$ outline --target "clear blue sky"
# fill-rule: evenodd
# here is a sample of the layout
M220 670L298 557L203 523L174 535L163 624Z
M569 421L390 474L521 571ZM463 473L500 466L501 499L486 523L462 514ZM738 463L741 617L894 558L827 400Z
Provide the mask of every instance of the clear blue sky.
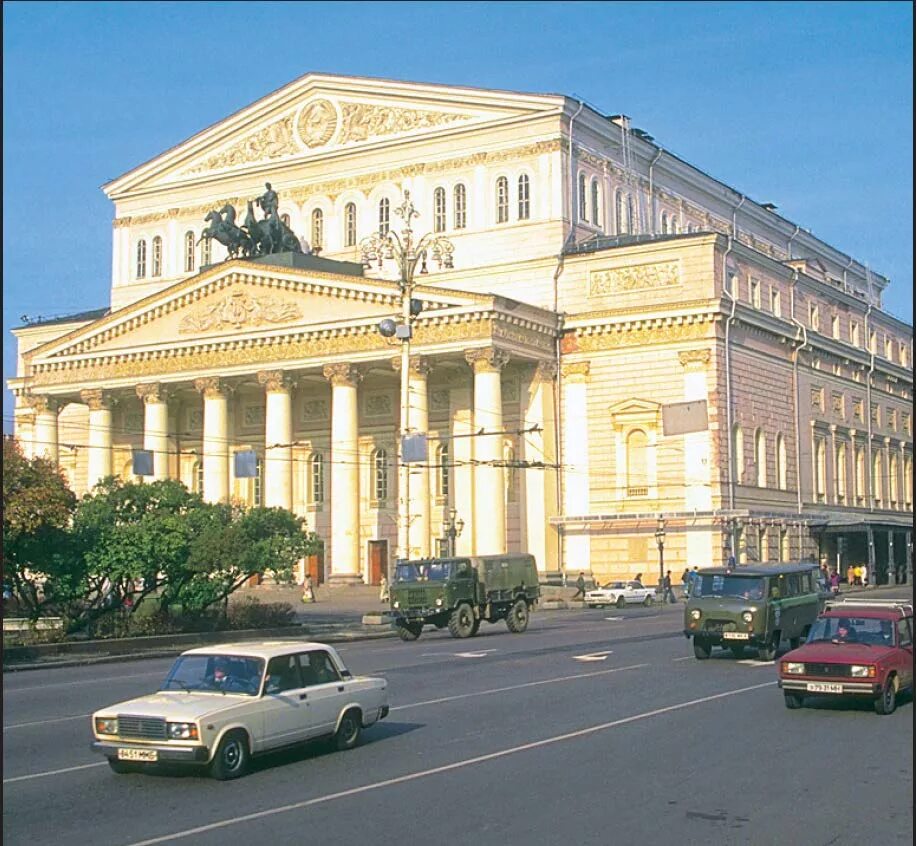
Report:
M23 314L53 316L109 305L112 207L99 186L309 71L576 95L608 114L626 113L664 147L756 200L775 202L782 214L891 279L885 310L913 322L913 177L913 8L910 2L878 3L295 3L70 3L6 2L3 6L4 379L15 373L15 345L9 331ZM4 387L3 431L11 431L12 397Z

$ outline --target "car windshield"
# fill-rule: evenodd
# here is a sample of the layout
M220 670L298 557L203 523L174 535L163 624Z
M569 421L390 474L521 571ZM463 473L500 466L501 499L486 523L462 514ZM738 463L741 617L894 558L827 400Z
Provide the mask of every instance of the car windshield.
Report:
M847 616L835 616L831 617L822 617L816 620L810 631L807 642L829 642L841 644L856 643L883 646L893 646L893 633L892 622L888 620Z
M602 590L616 590L623 589L626 585L622 582L609 582L602 586Z
M443 581L448 579L452 572L453 563L449 562L426 561L418 562L404 562L397 565L395 571L395 582L434 581Z
M694 598L708 597L726 597L753 600L761 600L764 596L764 578L757 577L717 574L700 574L694 578L691 594Z
M244 656L220 654L193 654L179 657L171 669L163 685L162 690L175 690L229 693L248 695L257 695L260 689L264 666L263 659Z

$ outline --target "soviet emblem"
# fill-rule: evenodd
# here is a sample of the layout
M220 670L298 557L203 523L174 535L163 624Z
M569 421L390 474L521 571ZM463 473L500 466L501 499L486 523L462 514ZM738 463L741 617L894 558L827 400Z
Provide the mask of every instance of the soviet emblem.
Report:
M327 143L335 132L337 121L337 113L332 103L324 99L318 99L307 105L300 114L297 124L298 133L303 143L309 148L320 147Z

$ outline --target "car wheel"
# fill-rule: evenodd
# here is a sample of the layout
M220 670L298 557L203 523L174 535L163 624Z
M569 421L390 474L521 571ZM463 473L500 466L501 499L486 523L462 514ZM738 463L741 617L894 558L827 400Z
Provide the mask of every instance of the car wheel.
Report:
M474 618L471 634L470 636L476 636L479 630L481 622L481 618Z
M739 644L735 644L730 646L730 650L734 658L739 659L743 658L745 653L745 649L744 645Z
M345 751L354 748L357 744L359 740L362 726L360 713L355 709L346 711L341 720L334 738L334 742L335 746L338 751Z
M250 759L247 737L243 732L233 731L224 736L219 745L210 766L211 775L218 780L230 780L243 776L248 770Z
M766 645L758 648L758 659L762 661L771 661L775 660L779 643L779 633L774 633L774 634L770 642Z
M471 606L467 603L463 602L453 611L448 624L451 635L456 638L466 638L472 636L475 630L474 624L475 620Z
M620 609L625 607L625 599L623 596L619 596L616 601L615 606Z
M137 765L114 758L108 758L108 764L113 772L120 775L131 773L137 771Z
M652 604L652 597L648 595L644 598L643 603L644 607L650 607Z
M876 713L880 715L889 715L893 713L896 707L896 685L893 677L889 677L883 686L881 694L875 701L874 705Z
M802 708L804 704L804 698L802 694L786 691L785 690L784 695L785 704L786 708L793 710Z
M506 623L510 632L515 633L523 633L527 628L529 620L529 610L527 604L524 599L518 599L510 608L506 618Z
M708 659L711 654L711 646L709 642L697 636L694 636L693 641L693 648L695 657L699 660Z
M421 633L422 628L422 624L412 623L414 624L402 624L397 626L398 636L404 641L412 641L417 640Z

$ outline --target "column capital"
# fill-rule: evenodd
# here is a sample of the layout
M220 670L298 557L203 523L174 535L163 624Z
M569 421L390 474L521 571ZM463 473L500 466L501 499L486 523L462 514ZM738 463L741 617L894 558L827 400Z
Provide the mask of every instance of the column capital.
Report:
M704 348L703 349L687 350L678 353L678 357L679 361L686 370L700 370L706 367L709 363L711 356L710 349Z
M57 413L60 409L60 402L55 398L47 395L39 394L27 394L25 397L26 404L36 413L47 413L45 412Z
M282 370L263 370L258 372L257 377L259 384L263 386L267 392L288 392L293 389L295 382L289 374Z
M110 410L113 404L113 399L110 393L101 389L85 389L80 392L80 397L83 403L87 405L90 411Z
M573 382L585 382L590 372L590 364L586 361L580 362L572 362L561 364L561 373L564 379Z
M427 378L432 369L428 359L422 356L411 356L409 366L409 375L413 377ZM395 371L400 373L401 369L401 357L397 356L392 359L392 366Z
M491 347L490 348L466 350L464 354L466 361L472 368L475 374L486 373L499 373L509 361L509 354L502 350Z
M532 378L534 382L550 382L555 380L557 375L558 370L557 363L553 360L547 360L538 362L534 370Z
M216 398L231 393L232 387L218 376L196 378L193 383L195 390L202 394L206 398Z
M165 403L168 398L168 390L160 383L145 383L136 385L136 392L138 397L145 403Z
M858 433L857 429L853 428L849 428L851 429L848 429L848 435L851 441L855 440Z
M336 363L323 366L323 376L335 387L356 387L362 379L362 373L353 365L349 363Z

